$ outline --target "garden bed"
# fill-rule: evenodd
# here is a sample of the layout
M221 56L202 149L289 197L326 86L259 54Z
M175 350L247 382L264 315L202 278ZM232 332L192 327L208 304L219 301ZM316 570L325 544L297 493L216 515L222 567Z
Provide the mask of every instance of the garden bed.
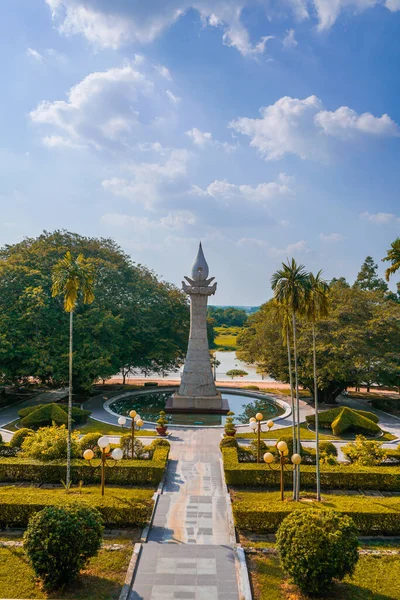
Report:
M294 510L302 510L306 511L311 509L326 510L331 509L348 515L353 519L360 535L368 536L377 535L400 535L400 497L349 496L332 494L323 495L323 502L319 503L314 501L309 497L297 502L292 501L289 493L284 503L280 499L280 494L276 492L265 492L238 490L234 490L232 494L233 502L233 513L237 529L262 534L275 533L285 517Z
M0 527L27 527L30 516L48 506L63 506L77 502L98 509L103 517L105 526L115 528L142 527L150 520L153 504L152 498L154 491L150 488L140 488L106 487L105 495L101 497L101 492L99 486L93 487L73 488L68 493L63 489L46 489L34 487L20 487L11 485L0 487Z

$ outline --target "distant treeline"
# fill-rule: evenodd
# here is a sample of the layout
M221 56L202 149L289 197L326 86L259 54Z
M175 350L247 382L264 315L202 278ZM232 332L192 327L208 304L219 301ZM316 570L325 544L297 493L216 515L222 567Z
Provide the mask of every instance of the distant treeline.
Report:
M213 321L213 325L217 327L225 325L226 327L237 326L241 327L247 322L248 315L244 309L235 307L220 307L210 306L208 309L208 317Z

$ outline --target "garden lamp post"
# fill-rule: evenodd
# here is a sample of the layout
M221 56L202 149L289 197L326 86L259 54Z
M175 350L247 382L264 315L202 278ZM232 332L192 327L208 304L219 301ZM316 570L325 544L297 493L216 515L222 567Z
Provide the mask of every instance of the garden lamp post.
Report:
M118 419L118 424L122 427L124 427L126 423L126 417L122 416L121 415Z
M263 419L263 413L257 413L255 417L250 418L249 425L255 434L257 431L257 462L260 463L261 461L261 423ZM273 427L274 423L272 420L267 421L268 431Z
M135 432L135 428L139 429L138 430L142 427L144 423L140 416L135 410L131 410L129 414L132 420L131 423L132 448L132 459L134 459L134 452Z
M287 444L285 441L281 440L276 446L279 454L280 482L280 493L281 501L285 500L284 499L284 470L288 461L288 456L289 452ZM266 452L263 457L264 461L270 469L274 468L271 466L275 459L274 455L270 452ZM291 461L294 466L294 468L301 463L301 456L298 454L292 454Z
M112 452L110 458L106 458L110 451L110 442L108 436L103 436L98 439L97 444L101 451L101 456L100 463L96 465L92 462L94 457L94 453L92 449L88 449L84 451L83 455L84 459L88 461L91 466L95 468L101 467L101 495L104 496L105 482L105 466L115 466L123 457L123 451L119 448L115 448ZM108 459L110 462L106 463Z

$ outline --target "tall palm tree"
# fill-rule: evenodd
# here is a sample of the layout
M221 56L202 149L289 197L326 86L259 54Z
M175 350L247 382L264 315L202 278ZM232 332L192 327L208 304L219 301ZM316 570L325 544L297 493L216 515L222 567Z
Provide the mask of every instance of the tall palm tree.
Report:
M78 295L82 294L84 303L89 304L93 302L94 298L94 265L81 254L75 260L68 250L64 257L55 264L52 271L52 297L60 295L64 296L64 309L70 315L69 330L69 385L68 408L68 427L66 488L69 489L70 483L71 457L72 410L72 378L73 356L73 315L78 299Z
M317 374L316 351L316 321L327 316L329 311L329 285L321 276L323 271L319 271L315 276L311 272L309 275L309 294L306 302L305 309L306 316L310 320L312 327L313 349L314 392L315 412L316 448L316 475L317 501L321 501L320 469L319 458L319 431L318 408L318 389Z
M282 268L273 274L271 278L271 285L274 292L274 296L279 305L287 305L292 320L293 338L295 381L295 385L297 433L297 452L300 453L300 416L298 386L298 367L297 346L296 315L303 312L309 291L309 274L305 269L304 265L297 265L296 261L292 258L291 262L282 263ZM300 484L300 465L297 468L297 475L295 499L299 500Z
M385 277L388 282L391 276L397 272L400 268L400 236L392 242L391 247L387 252L386 256L381 260L391 262L391 266L386 269L385 273Z
M291 348L290 329L291 331L291 316L287 304L283 304L283 305L276 303L277 313L279 319L282 325L282 340L284 345L286 345L288 354L288 362L289 378L291 397L292 423L292 430L293 448L296 449L296 426L295 403L294 398L293 375L292 367ZM297 474L296 469L293 473L293 499L295 499L297 486L296 484Z

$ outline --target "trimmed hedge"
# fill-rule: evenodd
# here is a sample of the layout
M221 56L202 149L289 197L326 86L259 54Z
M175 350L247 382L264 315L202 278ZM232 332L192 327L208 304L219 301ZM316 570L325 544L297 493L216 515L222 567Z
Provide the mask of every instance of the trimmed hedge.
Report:
M77 502L82 505L97 509L101 513L106 527L143 527L150 519L153 503L152 498L153 490L128 490L121 488L108 488L106 483L105 497L101 496L99 488L84 488L80 491L67 493L63 490L49 490L37 488L18 488L13 486L0 488L0 527L26 527L31 516L47 506L63 506Z
M169 454L169 446L160 445L156 444L154 450L152 460L124 460L111 467L106 467L106 483L120 485L150 485L157 486L163 478ZM60 483L60 481L65 479L66 464L64 460L53 461L45 463L30 459L14 458L0 458L0 482ZM85 485L100 482L101 474L100 469L91 467L84 459L73 459L71 466L71 477L73 484L83 480ZM99 458L94 464L98 464Z
M275 533L285 517L294 510L324 510L333 509L338 512L350 516L354 521L360 535L400 535L400 498L396 497L390 498L376 498L361 496L340 496L330 495L325 497L323 503L297 502L281 502L278 493L273 492L265 493L239 493L235 495L233 506L233 512L237 529L244 531L250 531L260 533Z
M333 434L339 436L343 433L349 430L366 433L372 435L378 434L381 430L378 424L374 421L366 417L358 412L346 407L345 406L332 423L332 430Z
M19 410L18 414L21 418L21 424L28 427L32 426L36 427L40 426L51 425L53 420L57 424L67 424L68 405L64 404L50 403L48 404L41 404L24 408ZM86 422L91 413L91 412L73 406L71 411L72 417L72 422L76 424L81 424ZM54 418L50 419L51 415Z
M322 411L318 413L318 418L320 427L325 428L329 428L333 422L339 415L343 409L348 407L339 406L328 410ZM379 423L379 418L376 414L369 411L357 410L348 408L348 409L376 423ZM308 424L315 425L315 414L306 416L306 420Z
M321 469L321 489L338 489L396 491L400 491L400 467L390 466L365 467L353 465L323 465ZM223 448L222 453L226 483L231 486L253 487L262 486L273 488L279 488L280 469L271 469L264 463L238 463L238 451L234 448ZM301 489L315 489L316 481L315 466L301 465ZM292 471L284 471L285 485L290 486L292 481Z

